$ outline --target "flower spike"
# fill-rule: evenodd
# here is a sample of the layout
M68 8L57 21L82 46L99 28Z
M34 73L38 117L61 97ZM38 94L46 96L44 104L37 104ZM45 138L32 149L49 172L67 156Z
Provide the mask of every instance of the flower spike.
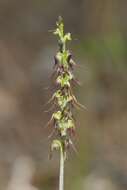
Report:
M51 125L51 123L53 128L53 132L51 135L55 133L55 138L52 142L51 146L50 153L56 149L56 150L60 150L60 171L59 186L59 190L63 190L64 180L64 164L66 156L67 150L70 146L71 147L75 150L76 150L75 146L73 144L71 139L72 137L75 133L75 120L73 116L73 109L74 107L81 108L85 109L85 107L79 103L73 93L72 89L72 85L75 83L80 84L74 76L73 72L73 68L77 65L74 61L70 52L66 47L67 43L68 42L72 40L71 35L70 33L65 33L64 29L64 25L62 17L59 17L57 22L56 23L56 28L53 33L57 38L58 40L58 51L54 57L53 77L55 81L56 89L49 102L53 102L54 107L55 111L52 115L50 120L47 125Z

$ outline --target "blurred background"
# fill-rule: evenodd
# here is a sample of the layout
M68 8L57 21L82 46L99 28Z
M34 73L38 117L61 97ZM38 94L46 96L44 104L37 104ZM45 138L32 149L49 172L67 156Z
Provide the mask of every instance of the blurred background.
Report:
M68 44L69 49L73 52L73 56L78 65L75 70L76 77L81 81L82 85L74 87L74 92L79 101L87 107L87 111L75 111L75 117L77 121L76 135L73 140L77 150L77 154L72 150L68 152L68 161L66 162L65 187L66 190L125 190L127 189L127 88L127 24L126 20L127 14L127 1L121 0L21 0L0 0L0 190L53 190L58 189L59 154L54 153L51 160L48 159L49 149L51 141L48 137L52 131L51 127L44 128L51 116L51 112L45 113L49 106L44 106L51 96L54 90L51 78L53 63L53 57L58 49L56 40L50 31L55 28L55 24L59 14L63 17L65 24L65 31L71 32L73 39L72 43Z

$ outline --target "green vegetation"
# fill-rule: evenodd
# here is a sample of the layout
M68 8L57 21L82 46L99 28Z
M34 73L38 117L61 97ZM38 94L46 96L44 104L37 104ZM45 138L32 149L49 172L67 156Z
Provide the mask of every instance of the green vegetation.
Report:
M76 64L75 63L72 58L72 56L69 50L67 50L66 45L68 41L71 41L71 34L69 33L64 33L64 26L63 21L61 17L59 17L59 19L57 23L56 22L57 27L53 34L57 36L58 40L59 49L54 58L54 73L56 88L56 90L53 95L51 99L56 109L52 115L52 116L49 123L47 124L52 124L56 134L54 139L51 145L51 152L55 149L60 151L60 165L59 186L59 190L63 190L64 188L64 163L66 159L67 150L70 146L74 146L73 145L71 138L74 135L75 131L75 124L73 114L73 107L84 107L78 103L76 98L73 94L72 89L72 84L76 82L75 78L73 74L73 69Z

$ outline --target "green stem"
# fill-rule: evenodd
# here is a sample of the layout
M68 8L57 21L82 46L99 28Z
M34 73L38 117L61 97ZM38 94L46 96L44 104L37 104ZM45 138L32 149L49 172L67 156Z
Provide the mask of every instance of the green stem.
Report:
M62 148L61 147L60 154L60 167L59 180L59 190L64 190L64 153Z

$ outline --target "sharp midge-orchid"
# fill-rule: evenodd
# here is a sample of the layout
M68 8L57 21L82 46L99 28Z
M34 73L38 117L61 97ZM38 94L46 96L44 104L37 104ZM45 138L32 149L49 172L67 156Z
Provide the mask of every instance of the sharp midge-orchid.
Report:
M72 88L73 83L78 83L74 76L73 71L73 70L76 65L72 58L72 54L70 52L66 47L68 41L71 41L71 34L69 33L64 33L64 26L63 21L61 17L59 17L58 21L56 24L56 28L53 34L57 36L59 49L58 51L54 57L54 69L53 76L55 79L56 90L52 96L50 102L53 102L55 109L48 124L49 125L50 123L53 127L53 131L55 131L55 138L52 143L51 146L51 152L55 149L61 150L60 151L60 165L59 186L59 190L63 190L64 188L64 161L65 163L67 149L71 146L73 146L71 138L74 135L75 131L75 120L73 114L73 109L74 107L79 108L85 108L84 106L79 103L73 93Z

